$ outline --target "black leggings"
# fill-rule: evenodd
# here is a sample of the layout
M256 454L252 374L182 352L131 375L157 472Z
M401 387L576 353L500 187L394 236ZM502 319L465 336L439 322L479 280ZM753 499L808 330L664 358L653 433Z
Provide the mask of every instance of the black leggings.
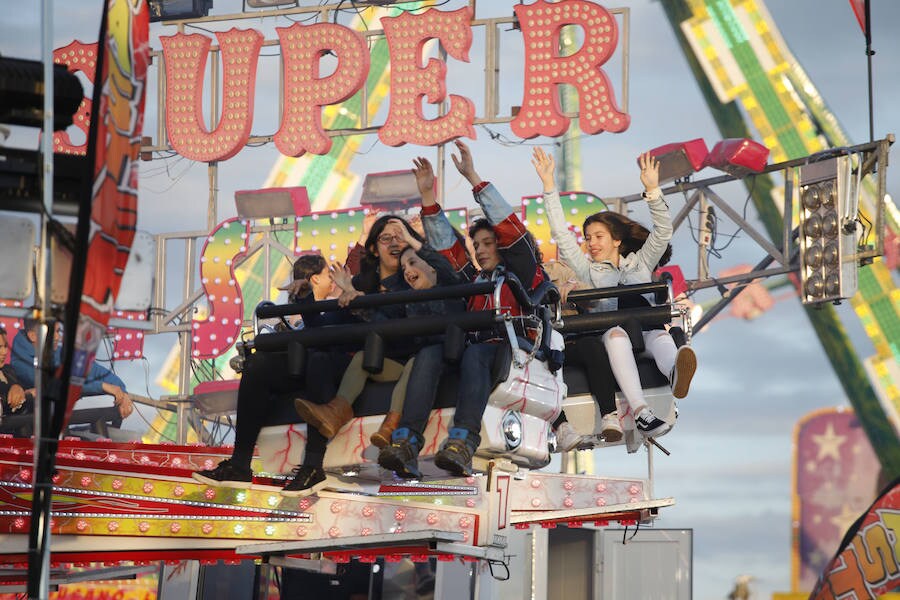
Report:
M293 377L288 373L286 352L256 352L250 358L241 378L238 394L235 439L232 461L239 468L244 467L249 468L256 442L262 427L273 422L278 414L282 412L285 393L305 391L305 397L316 403L323 403L332 399L336 393L338 384L350 359L346 353L309 351L304 372L310 376ZM303 465L322 467L327 441L316 428L309 427Z
M585 336L573 339L567 339L565 343L565 363L581 367L587 377L589 390L599 405L601 416L616 412L615 396L616 388L615 378L609 363L609 359L604 345L600 336Z

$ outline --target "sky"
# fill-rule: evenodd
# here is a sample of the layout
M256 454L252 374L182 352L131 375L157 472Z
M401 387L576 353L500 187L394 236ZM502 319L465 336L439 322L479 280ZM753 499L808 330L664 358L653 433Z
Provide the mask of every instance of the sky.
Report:
M679 425L664 441L672 456L656 458L654 487L658 497L674 496L677 505L663 510L655 527L694 529L694 597L700 600L725 598L736 575L751 574L757 599L790 589L790 505L792 430L797 419L817 408L848 405L840 385L797 299L790 297L754 321L719 318L692 340L701 363L688 398L680 402ZM721 138L658 1L634 0L604 5L629 7L631 20L629 102L630 128L623 133L582 137L583 188L604 197L640 192L635 159L642 150L702 136L710 147ZM789 47L854 142L868 141L865 40L846 0L769 0L768 7ZM207 184L206 166L170 158L142 164L138 228L154 233L206 229ZM897 131L900 120L900 40L892 29L900 20L900 4L892 0L872 0L876 139ZM507 146L494 141L486 130L479 127L477 140L470 142L479 170L511 199L539 192L539 183L529 163L531 143ZM0 0L0 55L40 59L40 3ZM221 168L218 220L234 215L233 191L261 186L277 152L272 145L245 149ZM95 41L100 1L54 1L54 48L74 40ZM158 397L161 392L152 382L175 338L163 335L146 340L147 361L115 366L133 392ZM359 173L409 168L415 155L436 156L433 149L413 147L389 148L369 137L352 167ZM644 473L642 455L627 456L618 448L594 452L595 470L599 474ZM760 260L763 252L743 235L710 265L711 272ZM465 75L481 66L474 47L469 68L451 60L448 69L448 91L467 96L480 79ZM837 310L861 358L875 353L848 304ZM697 249L683 230L674 238L675 260L689 277L695 276ZM514 104L522 86L513 56L503 71L501 103ZM465 186L448 162L447 193L449 207L470 204ZM513 2L479 2L479 17L510 13ZM736 186L720 192L735 209L743 206L746 192ZM239 0L216 0L213 14L240 12ZM254 133L266 131L266 104L258 97ZM150 93L145 131L155 132L155 111ZM896 168L888 174L889 190L897 198L900 172ZM158 35L174 33L155 24L151 27L151 45L159 50ZM34 144L19 127L9 143ZM259 78L275 79L274 69L261 62ZM125 426L143 430L144 423L134 415ZM241 26L260 28L267 24L255 19ZM747 220L761 228L751 205ZM490 129L515 139L504 125ZM684 201L673 197L669 204L676 212Z

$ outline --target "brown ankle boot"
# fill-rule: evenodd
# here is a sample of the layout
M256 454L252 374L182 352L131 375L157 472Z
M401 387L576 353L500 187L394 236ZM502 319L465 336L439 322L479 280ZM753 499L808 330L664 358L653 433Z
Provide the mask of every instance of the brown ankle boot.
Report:
M398 425L401 417L401 413L393 411L389 411L386 415L378 430L369 437L372 444L379 448L383 448L387 446L391 443L391 435Z
M296 410L307 424L318 429L323 436L330 439L348 422L354 417L352 407L346 399L337 396L325 404L316 404L302 398L296 398L294 402Z

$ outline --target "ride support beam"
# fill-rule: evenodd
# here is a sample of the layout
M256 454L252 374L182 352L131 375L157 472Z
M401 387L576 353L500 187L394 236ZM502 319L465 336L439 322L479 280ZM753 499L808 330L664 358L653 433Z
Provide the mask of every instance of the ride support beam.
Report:
M900 475L900 442L833 307L829 305L803 307L840 382L866 433L888 480ZM680 26L683 21L693 16L688 0L671 0L659 4L663 9L720 132L726 138L752 138L739 109L734 102L723 104L719 101ZM783 219L771 195L775 184L769 175L760 175L744 181L756 209L771 239L778 240L782 237Z

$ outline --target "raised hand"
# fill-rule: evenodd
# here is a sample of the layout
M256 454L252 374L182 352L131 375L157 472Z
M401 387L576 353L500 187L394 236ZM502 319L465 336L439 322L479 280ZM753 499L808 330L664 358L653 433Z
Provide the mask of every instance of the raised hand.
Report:
M457 169L469 182L473 187L482 182L474 167L474 162L469 147L458 138L454 143L461 154L457 158L456 154L451 153L451 157Z
M659 161L648 152L643 152L639 159L639 163L641 171L640 175L640 179L646 190L650 191L659 187Z
M311 292L311 285L308 279L297 279L284 286L277 288L280 290L287 291L291 298L302 298Z
M427 191L433 191L434 187L434 175L433 168L429 160L423 157L418 157L413 159L414 167L412 171L416 179L416 183L421 194Z
M422 243L411 234L409 230L400 219L390 219L385 227L385 231L392 232L397 235L409 246L410 246L417 251L422 247Z
M555 162L552 154L546 153L541 147L535 147L531 162L543 184L544 192L555 191Z
M407 220L409 224L418 234L424 238L425 236L424 226L422 220L421 215L418 214L411 217Z
M352 275L346 265L336 261L328 266L336 286L345 292L358 291L353 287L352 280Z
M435 179L433 169L431 163L425 157L418 157L413 159L414 165L412 172L415 176L418 189L422 198L422 206L433 206L436 202L436 195L434 189Z

